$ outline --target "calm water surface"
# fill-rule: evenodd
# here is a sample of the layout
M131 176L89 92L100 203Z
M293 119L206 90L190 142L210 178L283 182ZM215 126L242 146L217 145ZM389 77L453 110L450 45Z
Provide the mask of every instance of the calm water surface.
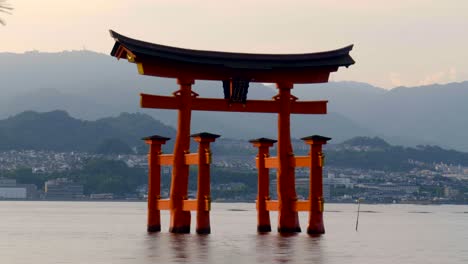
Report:
M162 214L164 232L150 235L145 232L146 203L90 202L11 202L1 201L0 206L0 263L14 264L19 263L35 264L68 263L216 263L369 263L468 263L468 206L367 205L362 205L358 232L354 231L357 205L327 204L325 216L326 234L320 237L311 237L304 233L292 236L282 236L275 232L261 236L256 233L256 214L254 204L212 204L212 234L207 236L193 234L177 235L168 233L168 213ZM300 214L303 231L306 226L307 214ZM276 214L272 213L272 228L276 230Z

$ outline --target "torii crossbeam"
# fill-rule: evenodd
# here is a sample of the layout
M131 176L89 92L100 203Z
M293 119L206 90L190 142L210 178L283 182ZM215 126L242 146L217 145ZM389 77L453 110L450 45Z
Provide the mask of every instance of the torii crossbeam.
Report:
M274 101L262 100L249 100L247 104L231 104L224 99L204 98L199 98L194 93L191 102L191 110L206 111L244 112L261 113L280 113L280 104L276 97ZM141 107L146 108L171 109L175 110L180 108L180 101L177 96L164 96L141 94ZM295 100L291 100L291 114L327 114L327 101L309 101L299 102Z

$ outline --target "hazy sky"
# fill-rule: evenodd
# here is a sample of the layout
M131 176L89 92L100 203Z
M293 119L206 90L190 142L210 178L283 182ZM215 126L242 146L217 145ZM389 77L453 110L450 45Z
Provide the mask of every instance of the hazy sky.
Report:
M1 17L7 22L7 26L0 26L0 52L21 52L35 50L52 52L66 50L91 50L109 54L114 41L108 35L108 29L113 29L122 34L151 42L188 48L244 52L275 53L303 53L335 49L351 44L356 44L351 54L357 63L348 69L343 68L331 76L333 80L350 80L367 82L381 87L410 86L468 80L468 0L437 0L432 1L416 0L303 0L299 1L251 0L234 0L230 1L212 0L96 0L8 0L9 4L15 8L12 15L0 13Z

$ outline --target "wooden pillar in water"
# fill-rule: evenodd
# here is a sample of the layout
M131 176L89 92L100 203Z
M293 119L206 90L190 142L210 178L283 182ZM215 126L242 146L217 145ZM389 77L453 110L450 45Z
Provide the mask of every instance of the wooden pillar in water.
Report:
M257 165L258 173L258 180L257 203L257 232L271 232L271 227L270 216L269 212L266 207L266 201L270 200L269 187L270 182L269 179L269 170L270 169L266 168L265 159L269 157L269 148L273 146L273 144L277 142L276 140L265 138L260 138L248 141L253 144L253 146L259 148L258 153L256 161Z
M199 234L211 234L210 217L211 202L210 187L210 172L211 156L210 143L215 141L219 136L219 135L212 134L204 132L204 133L195 134L191 136L195 141L199 143L198 152L198 168L197 191L197 205L196 228L196 232Z
M191 114L192 92L191 87L194 83L194 80L188 79L178 79L177 81L181 89L174 94L179 101L177 134L173 153L174 155L173 168L170 193L170 207L171 211L170 216L170 226L169 231L173 233L190 233L190 228L191 216L190 211L183 211L183 201L187 199L188 191L189 166L185 164L185 154L190 152L190 134Z
M308 137L302 138L310 147L310 151L309 155L311 159L310 169L309 196L310 208L308 225L307 229L307 233L312 235L325 233L323 218L324 205L323 192L323 175L324 155L322 151L322 145L326 144L330 138L315 135Z
M293 87L293 83L277 83L277 87L280 93L273 98L279 101L278 128L278 142L277 147L279 164L277 174L278 210L278 232L283 233L290 233L301 232L297 211L295 211L295 202L297 201L297 197L295 187L295 171L293 162L294 154L292 148L290 133L291 100L294 98L291 94L291 90Z
M157 202L160 198L161 188L161 167L158 161L158 157L161 153L162 144L163 146L169 138L164 137L156 135L151 136L142 139L149 145L148 162L148 196L147 201L148 207L147 230L149 232L160 232L161 228L160 215L160 211L157 207Z

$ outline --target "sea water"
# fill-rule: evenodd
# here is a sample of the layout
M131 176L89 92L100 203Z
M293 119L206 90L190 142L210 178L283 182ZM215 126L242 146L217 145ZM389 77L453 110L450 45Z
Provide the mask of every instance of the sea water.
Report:
M276 233L277 213L271 213L273 233L257 234L255 204L243 203L213 203L211 214L212 235L194 235L195 226L192 226L192 234L168 234L168 212L162 212L162 233L146 234L146 202L20 202L0 201L0 263L4 264L101 263L237 263L245 264L254 263L409 263L417 264L436 263L468 263L468 206L456 205L373 205L361 204L358 231L355 230L357 204L326 204L324 217L326 234L318 237L309 236L304 232L295 235L285 236ZM307 213L300 213L301 228L306 231ZM192 224L196 218L192 213Z

